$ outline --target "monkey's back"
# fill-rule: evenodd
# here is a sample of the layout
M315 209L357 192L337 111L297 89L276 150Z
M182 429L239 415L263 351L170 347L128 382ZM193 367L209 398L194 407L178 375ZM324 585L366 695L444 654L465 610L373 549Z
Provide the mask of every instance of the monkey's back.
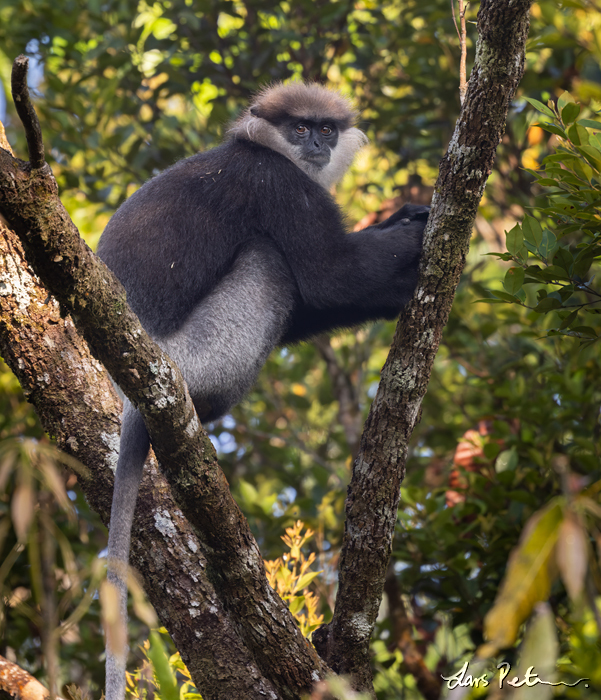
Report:
M281 154L259 145L242 140L228 142L217 148L181 161L146 183L123 204L111 219L100 239L98 254L121 281L127 291L128 302L152 337L161 337L177 329L191 311L227 272L241 249L262 237L269 237L277 246L279 237L315 235L316 226L334 241L344 230L338 209L326 191L307 177L299 168Z

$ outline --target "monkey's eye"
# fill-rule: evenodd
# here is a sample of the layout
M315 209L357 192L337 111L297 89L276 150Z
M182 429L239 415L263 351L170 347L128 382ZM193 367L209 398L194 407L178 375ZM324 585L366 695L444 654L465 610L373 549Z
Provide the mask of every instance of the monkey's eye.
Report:
M327 125L323 125L321 129L321 134L327 136L331 135L333 131L331 127Z
M296 133L300 135L302 135L306 134L309 130L307 126L303 124L299 124L296 128Z

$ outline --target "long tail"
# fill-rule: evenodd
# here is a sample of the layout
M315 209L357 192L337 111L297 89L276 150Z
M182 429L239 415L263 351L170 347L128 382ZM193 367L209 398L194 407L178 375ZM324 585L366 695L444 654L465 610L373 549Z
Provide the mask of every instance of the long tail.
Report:
M140 414L126 398L124 405L119 456L115 479L110 521L108 547L108 580L116 587L118 594L120 632L114 636L113 644L107 638L106 655L106 700L125 700L125 673L127 653L127 574L133 516L144 464L150 447L149 437Z

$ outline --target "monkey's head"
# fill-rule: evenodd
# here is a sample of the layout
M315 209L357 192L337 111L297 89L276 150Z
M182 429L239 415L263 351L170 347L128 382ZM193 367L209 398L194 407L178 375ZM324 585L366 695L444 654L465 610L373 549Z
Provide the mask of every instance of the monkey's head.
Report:
M263 89L254 99L249 107L228 132L231 137L253 141L279 152L291 160L313 180L328 189L343 176L351 163L357 150L368 142L365 134L353 126L358 115L349 102L339 94L318 84L293 83L286 85L280 83Z

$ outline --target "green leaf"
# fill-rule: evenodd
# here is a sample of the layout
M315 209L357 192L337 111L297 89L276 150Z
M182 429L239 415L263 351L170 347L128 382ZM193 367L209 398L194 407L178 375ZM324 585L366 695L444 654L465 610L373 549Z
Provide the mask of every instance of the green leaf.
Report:
M538 248L541 243L543 235L541 226L538 220L530 216L526 215L522 223L523 235L527 242L531 243Z
M559 97L557 102L557 106L559 110L563 115L564 108L569 104L574 104L574 99L568 91L564 91L560 97Z
M569 102L562 110L561 114L562 118L562 121L566 124L572 123L580 113L580 105L573 102Z
M570 330L575 333L585 336L589 338L597 338L598 336L596 330L589 326L576 326L570 329Z
M552 133L561 137L565 139L566 137L565 131L562 128L555 125L544 122L541 122L537 125L546 131Z
M296 615L303 607L305 603L305 598L302 594L301 596L296 596L288 601L288 606L291 614Z
M241 478L239 482L239 487L242 497L244 501L250 504L255 504L259 497L258 491L253 485L246 481Z
M555 235L547 229L544 229L542 235L542 239L538 247L539 252L542 258L547 259L555 246L557 242Z
M490 253L486 253L482 255L487 256L493 256L504 261L511 261L514 257L509 253L488 252Z
M601 151L591 146L583 145L576 148L588 161L594 167L599 171L601 168Z
M546 313L556 309L561 308L562 304L558 299L548 296L541 300L533 310L537 313Z
M516 450L514 448L502 451L498 456L495 463L495 469L497 473L501 473L505 471L514 471L518 464L518 455Z
M163 700L179 700L179 692L175 676L169 664L169 658L162 639L158 631L152 630L150 634L150 647L148 650L148 657L152 663L153 669L159 685L160 695Z
M572 297L575 291L574 286L570 284L561 286L557 293L559 294L561 302L565 306L567 301Z
M529 258L528 251L528 247L523 243L522 247L516 252L515 257L520 264L526 264Z
M508 232L506 232L506 245L508 252L515 256L523 244L523 236L519 224L517 224Z
M524 247L530 252L534 255L538 255L537 247L529 241L525 241L524 243Z
M601 122L588 119L582 119L578 121L582 126L593 129L599 131L601 131Z
M580 159L582 160L572 162L572 166L575 172L578 177L583 178L589 182L591 181L594 173L594 171L588 163L584 159ZM582 196L586 190L577 193ZM582 187L581 182L576 185L578 187Z
M545 271L548 279L553 280L557 279L560 280L569 280L569 276L564 268L554 264L547 267Z
M542 274L542 270L533 266L532 268L528 268L526 271L527 274L531 274L533 277L539 281L546 281ZM547 292L545 288L537 290L537 298L539 301L547 296ZM536 270L536 272L531 272L531 270Z
M522 288L517 291L515 295L519 301L523 304L525 303L526 299L526 293L524 289Z
M574 256L568 249L564 247L560 247L554 257L554 261L555 265L559 265L569 274L571 270L574 262Z
M537 183L542 186L550 187L554 186L558 186L558 181L554 179L550 178L541 177L537 177Z
M500 448L499 444L496 442L488 442L484 444L483 450L484 454L487 459L492 460L498 455Z
M578 315L578 311L576 310L568 314L568 316L564 319L559 327L559 330L564 330L570 326L576 319Z
M495 290L493 293L496 297L503 300L508 302L515 303L518 301L515 297L515 295L501 291L499 291Z
M584 128L578 124L574 124L567 129L567 133L568 137L572 143L579 146L582 145L588 145L589 141L589 135L585 128Z
M503 281L503 286L508 293L515 295L522 287L525 275L523 268L517 267L513 267L508 270Z
M524 99L534 107L538 111L555 120L556 116L552 110L541 102L535 99L526 97Z
M579 255L573 267L573 273L580 278L584 278L588 272L595 258L595 253L591 254L585 254L581 256Z
M308 587L311 582L318 576L323 572L321 571L311 572L307 573L300 577L298 581L295 586L296 590L303 590Z
M564 152L560 153L554 153L547 156L543 159L543 164L552 163L563 163L566 157L570 155Z

